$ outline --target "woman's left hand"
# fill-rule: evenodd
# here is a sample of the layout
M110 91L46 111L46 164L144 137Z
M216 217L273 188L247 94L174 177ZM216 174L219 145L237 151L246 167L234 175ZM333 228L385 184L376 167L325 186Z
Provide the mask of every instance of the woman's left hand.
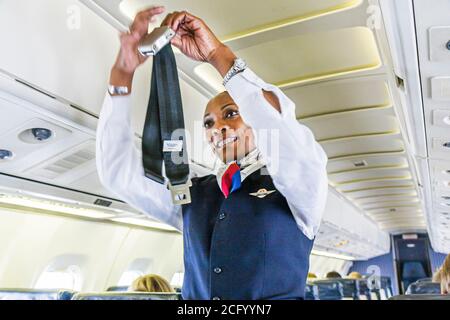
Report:
M223 45L204 22L201 18L196 17L185 11L181 12L174 12L168 15L161 24L169 27L174 30L176 34L171 43L187 56L197 61L210 62L213 57L215 52Z

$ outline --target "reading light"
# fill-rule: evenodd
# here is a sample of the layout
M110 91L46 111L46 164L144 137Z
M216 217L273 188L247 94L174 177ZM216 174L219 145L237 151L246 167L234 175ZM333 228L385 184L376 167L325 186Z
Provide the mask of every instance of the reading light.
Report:
M13 157L13 153L9 150L4 149L0 149L0 160L4 160L11 159Z
M35 139L39 141L44 141L49 139L52 135L52 131L48 129L44 128L32 128L31 131Z
M46 142L54 136L53 132L49 129L40 127L35 127L37 128L33 128L27 129L21 132L18 136L21 141L31 144L44 143Z
M443 122L447 125L450 125L450 116L447 116L443 118Z

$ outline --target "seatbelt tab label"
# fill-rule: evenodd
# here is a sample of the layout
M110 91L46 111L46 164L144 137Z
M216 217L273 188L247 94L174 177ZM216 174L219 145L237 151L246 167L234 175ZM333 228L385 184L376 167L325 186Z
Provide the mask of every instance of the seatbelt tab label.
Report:
M183 141L181 140L164 140L163 147L163 152L181 152L183 148Z

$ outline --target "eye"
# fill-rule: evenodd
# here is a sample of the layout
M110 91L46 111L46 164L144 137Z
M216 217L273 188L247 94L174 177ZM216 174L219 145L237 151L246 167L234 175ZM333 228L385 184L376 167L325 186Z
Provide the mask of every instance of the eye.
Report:
M234 117L240 114L239 113L237 110L230 110L226 112L225 117L225 118L229 118Z
M210 119L206 119L204 122L204 128L206 128L206 129L210 128L214 125L214 121Z

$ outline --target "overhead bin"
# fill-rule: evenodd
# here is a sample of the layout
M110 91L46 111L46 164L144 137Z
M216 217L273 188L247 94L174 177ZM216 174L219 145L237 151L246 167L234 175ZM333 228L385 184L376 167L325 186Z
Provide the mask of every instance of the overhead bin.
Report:
M303 34L298 36L285 38L262 43L242 49L236 51L236 54L246 60L258 73L264 80L282 87L287 87L311 81L321 80L381 67L381 62L373 34L370 29L363 27L354 27L356 28L340 29L317 33ZM210 64L201 64L195 68L194 72L201 78L213 84L214 88L220 87L221 78Z

